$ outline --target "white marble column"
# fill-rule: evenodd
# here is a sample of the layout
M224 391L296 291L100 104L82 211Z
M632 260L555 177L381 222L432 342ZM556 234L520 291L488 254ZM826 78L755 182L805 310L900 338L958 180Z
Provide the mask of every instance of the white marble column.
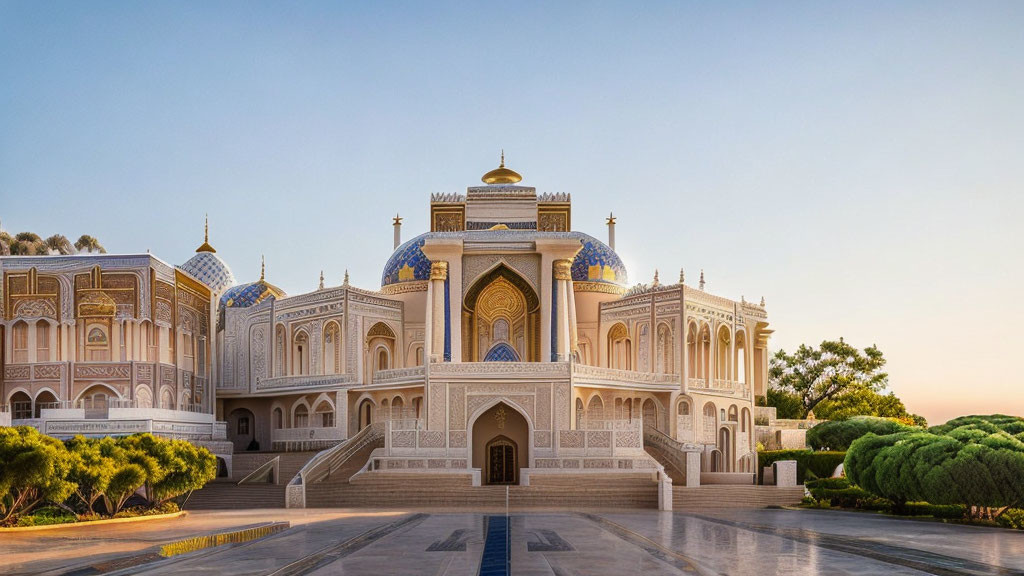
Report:
M445 319L444 310L444 285L448 271L448 263L444 261L433 261L431 267L430 277L431 307L431 336L430 357L432 362L443 362L444 352Z
M570 328L569 295L571 279L571 267L572 261L568 259L560 259L553 262L553 275L557 285L557 295L556 326L557 342L556 357L558 361L567 361L570 357L571 353Z

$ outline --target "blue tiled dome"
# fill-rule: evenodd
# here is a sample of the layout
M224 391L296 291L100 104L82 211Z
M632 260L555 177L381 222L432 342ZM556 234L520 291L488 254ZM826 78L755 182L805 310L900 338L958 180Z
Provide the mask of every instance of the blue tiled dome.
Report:
M281 297L285 295L283 291L275 286L262 279L258 281L233 287L224 292L220 299L221 307L244 308L252 306L269 299L273 299Z
M207 286L215 294L235 284L235 280L231 271L225 262L214 253L205 251L197 253L185 263L180 266L181 270L193 276Z
M626 268L618 255L607 245L594 237L581 233L580 237L583 247L574 259L571 270L573 281L608 283L620 286L626 286L628 282Z
M431 262L424 254L421 249L430 233L424 233L404 243L397 248L386 264L382 276L381 285L385 286L402 282L410 281L429 280Z

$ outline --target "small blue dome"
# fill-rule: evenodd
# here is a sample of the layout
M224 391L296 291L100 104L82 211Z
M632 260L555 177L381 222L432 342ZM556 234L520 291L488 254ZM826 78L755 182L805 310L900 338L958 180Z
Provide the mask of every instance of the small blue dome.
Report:
M225 262L214 253L203 251L198 252L185 263L181 265L180 269L194 277L210 288L212 292L216 294L234 284L235 280L230 269Z
M617 253L604 243L594 237L580 233L580 239L583 246L573 261L571 272L573 281L607 283L625 287L628 282L626 268Z
M260 303L267 299L272 300L286 295L282 290L262 279L258 281L233 287L224 292L220 299L220 305L223 307L240 308L246 308Z
M424 233L404 243L397 248L386 264L382 276L381 285L385 286L402 282L411 281L429 280L431 266L431 262L424 254L421 249L430 233Z

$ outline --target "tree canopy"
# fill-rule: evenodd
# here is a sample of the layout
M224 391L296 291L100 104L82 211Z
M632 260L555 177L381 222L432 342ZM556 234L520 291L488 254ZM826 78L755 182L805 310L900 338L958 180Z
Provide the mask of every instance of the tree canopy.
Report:
M21 232L13 235L0 229L0 255L69 255L78 252L85 252L106 253L106 251L96 238L88 235L83 235L73 245L66 236L59 234L52 235L44 239L37 234L30 232Z
M924 431L913 431L884 435L869 433L852 442L846 456L844 465L847 476L861 488L895 502L922 501L940 505L959 504L967 506L973 516L995 517L1008 508L1024 504L1024 441L1005 429L1015 430L1024 425L1024 419L996 415L967 417Z
M0 522L5 522L16 516L27 514L38 505L47 501L68 509L73 508L88 514L96 512L96 502L103 499L107 513L113 514L121 510L129 498L144 486L148 500L152 506L159 506L171 499L201 487L216 476L216 458L207 450L182 440L169 440L148 434L94 439L79 436L64 442L39 433L34 427L0 427Z
M867 347L862 351L846 343L841 337L838 341L823 341L818 348L802 345L792 355L781 349L772 357L769 369L770 385L782 390L792 392L800 398L805 415L820 403L852 390L865 389L877 392L886 387L888 375L882 371L886 362L880 350L874 346Z

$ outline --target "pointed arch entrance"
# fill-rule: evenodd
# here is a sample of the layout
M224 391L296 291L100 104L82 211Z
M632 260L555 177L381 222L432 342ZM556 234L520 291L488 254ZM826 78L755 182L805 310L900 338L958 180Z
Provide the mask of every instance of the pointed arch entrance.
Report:
M525 416L517 409L503 401L498 401L489 408L485 409L472 421L470 446L472 466L481 470L481 483L486 484L518 484L520 479L520 469L529 466L530 424Z
M503 264L499 265L475 281L467 291L463 306L463 357L472 361L539 361L540 304L536 292L524 278Z

